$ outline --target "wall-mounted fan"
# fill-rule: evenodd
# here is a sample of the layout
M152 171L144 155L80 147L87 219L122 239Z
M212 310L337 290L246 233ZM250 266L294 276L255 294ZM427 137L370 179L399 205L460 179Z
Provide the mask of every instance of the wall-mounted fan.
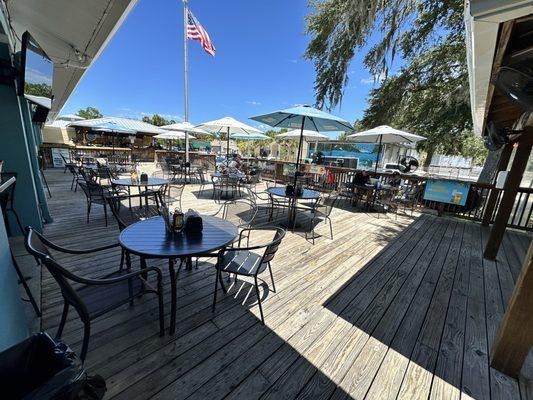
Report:
M400 159L399 163L400 169L402 173L407 173L414 172L418 169L419 165L419 163L417 159L411 156L405 156Z
M513 101L521 105L524 110L529 111L533 111L533 58L528 58L519 62L515 62L510 65L502 66L499 71L493 82L496 87Z
M513 132L507 129L501 128L502 129L497 128L495 124L491 121L487 124L486 133L484 140L484 144L487 149L491 151L495 151L500 149L509 142L509 134Z

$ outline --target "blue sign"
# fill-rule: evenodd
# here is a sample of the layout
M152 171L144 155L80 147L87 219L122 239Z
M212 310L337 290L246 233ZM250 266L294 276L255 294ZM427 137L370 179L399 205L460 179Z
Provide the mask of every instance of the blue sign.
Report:
M431 179L427 179L424 195L424 200L434 201L438 202L458 205L463 206L466 204L466 200L470 189L470 183L458 181L447 181Z

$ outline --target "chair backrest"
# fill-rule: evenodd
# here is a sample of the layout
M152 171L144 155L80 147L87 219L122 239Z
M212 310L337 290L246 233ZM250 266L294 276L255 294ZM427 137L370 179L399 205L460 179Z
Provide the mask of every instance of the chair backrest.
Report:
M241 228L250 227L255 219L257 212L257 205L253 202L249 200L245 199L240 199L233 201L229 201L224 203L223 212L223 218L231 222Z
M337 192L331 192L326 195L325 196L320 198L319 203L324 209L324 211L325 215L330 216L330 215L338 200L339 196Z
M282 240L287 232L282 228L276 227L274 228L270 228L275 230L274 239L266 246L264 254L263 253L262 263L266 263L272 261L275 255L278 250ZM261 228L264 229L269 229L267 228Z
M88 200L90 200L94 198L103 198L104 196L104 192L102 186L96 183L91 181L88 181L82 182L81 181L78 183Z
M25 246L28 252L33 255L37 263L45 266L59 286L65 301L74 306L82 318L87 317L89 315L86 307L68 280L77 276L64 268L55 260L50 252L49 247L60 250L59 246L55 245L49 241L31 227L26 227Z
M149 191L142 194L136 194L130 195L113 193L105 197L108 203L112 213L121 231L131 224L143 219L145 219L156 216L161 214L161 209L166 205L163 199L161 192L157 191ZM152 206L146 206L130 208L125 205L128 201L136 205L141 199L145 199L148 197L152 197L155 203L155 208Z
M95 182L97 176L93 170L84 168L83 167L79 167L78 169L79 175L81 175L83 177L86 182Z

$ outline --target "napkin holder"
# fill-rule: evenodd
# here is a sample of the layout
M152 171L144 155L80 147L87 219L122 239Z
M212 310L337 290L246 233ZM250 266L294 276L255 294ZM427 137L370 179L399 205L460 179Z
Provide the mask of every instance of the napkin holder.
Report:
M185 215L184 220L185 218L185 231L189 234L200 234L203 230L203 221L201 217L198 213L191 210L189 210Z
M285 189L285 194L289 196L293 195L294 193L294 186L292 184L288 184Z
M140 182L143 183L148 182L148 175L146 173L142 173L140 176Z

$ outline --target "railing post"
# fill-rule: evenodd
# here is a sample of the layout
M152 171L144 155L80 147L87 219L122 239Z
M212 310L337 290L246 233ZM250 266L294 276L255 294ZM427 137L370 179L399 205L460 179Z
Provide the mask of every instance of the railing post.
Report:
M482 220L482 225L487 226L491 223L492 216L494 212L496 206L499 190L493 187L490 191L485 208ZM501 171L506 171L513 148L512 144L507 144L502 151L496 170L496 176ZM495 177L492 183L494 183Z
M533 342L533 320L530 314L533 307L533 242L529 247L528 253L523 263L522 269L511 297L508 308L501 324L493 346L493 351L491 355L491 366L504 373L510 376L516 377L520 371Z
M513 162L505 183L503 195L498 208L497 214L485 247L484 257L493 261L496 257L504 235L512 210L521 180L527 164L531 150L533 138L533 127L528 127L521 136L519 141L518 147Z

